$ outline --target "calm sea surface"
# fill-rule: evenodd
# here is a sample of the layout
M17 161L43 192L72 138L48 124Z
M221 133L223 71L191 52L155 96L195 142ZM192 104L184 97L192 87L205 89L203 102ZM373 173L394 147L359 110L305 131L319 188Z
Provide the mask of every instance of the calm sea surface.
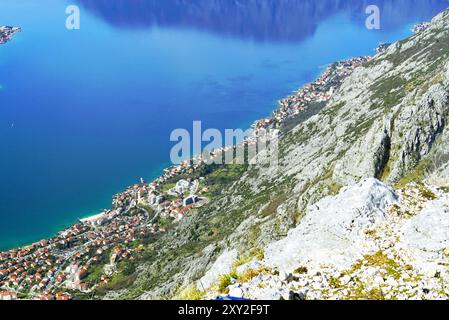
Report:
M76 220L110 206L111 196L143 177L149 180L161 173L161 169L169 164L170 132L177 128L191 129L193 120L201 120L204 128L247 128L255 119L268 116L278 100L302 85L315 79L327 64L347 57L371 54L380 41L391 42L408 36L414 22L428 20L448 5L446 1L419 0L349 1L329 0L193 0L189 1L169 0L0 0L0 25L20 26L24 30L9 43L0 47L0 249L6 249L48 237ZM81 11L81 30L69 32L65 27L65 8L70 4L77 4ZM381 30L372 31L365 28L365 6L376 3L381 9Z

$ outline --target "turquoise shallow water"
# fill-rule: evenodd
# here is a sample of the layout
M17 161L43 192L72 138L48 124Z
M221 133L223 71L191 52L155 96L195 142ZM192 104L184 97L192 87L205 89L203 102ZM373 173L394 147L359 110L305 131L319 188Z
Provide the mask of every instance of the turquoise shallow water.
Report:
M0 250L21 245L52 235L77 219L109 206L111 196L141 178L152 179L169 163L170 133L175 128L191 128L193 120L201 120L204 128L246 128L253 120L269 115L278 100L305 83L313 80L327 64L337 60L359 55L371 54L378 43L398 40L410 34L410 28L414 22L429 19L447 5L446 1L419 0L405 1L371 1L382 8L381 29L374 31L365 29L365 1L309 0L286 1L278 0L241 1L225 0L158 1L94 0L17 0L0 2L0 25L21 26L24 30L0 50ZM81 12L81 30L68 32L65 27L65 7L73 3L79 5Z

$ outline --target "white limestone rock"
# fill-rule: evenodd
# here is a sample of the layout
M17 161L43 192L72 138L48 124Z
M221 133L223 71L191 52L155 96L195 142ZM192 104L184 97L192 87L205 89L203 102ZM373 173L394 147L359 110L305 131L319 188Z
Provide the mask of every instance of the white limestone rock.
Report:
M296 229L291 230L286 238L269 245L265 251L265 264L287 272L294 269L300 265L314 265L329 264L341 269L348 267L364 254L372 250L373 244L366 238L365 231L375 226L385 218L385 207L397 201L397 197L393 190L376 179L368 179L353 187L345 188L337 197L328 197L309 207L306 215Z
M446 195L436 200L427 202L422 211L405 223L401 231L402 235L401 240L401 245L407 248L412 255L412 263L418 268L431 274L436 272L438 268L438 262L444 258L444 250L449 247L449 196Z
M221 254L216 260L210 269L206 273L199 281L197 285L198 289L202 290L204 288L208 288L218 281L219 277L226 274L230 273L233 264L237 258L237 250L229 250L231 251L226 251Z

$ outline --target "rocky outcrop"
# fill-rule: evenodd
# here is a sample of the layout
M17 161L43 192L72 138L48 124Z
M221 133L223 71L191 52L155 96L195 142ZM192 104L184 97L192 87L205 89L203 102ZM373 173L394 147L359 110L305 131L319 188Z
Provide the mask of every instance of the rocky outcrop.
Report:
M434 275L441 267L449 262L449 195L444 196L432 201L427 202L421 212L407 221L401 229L402 233L401 239L403 247L411 251L411 255L413 259L410 263L420 270Z
M219 277L229 273L231 271L234 261L238 258L236 249L231 251L227 251L223 253L219 256L211 267L206 273L199 281L202 288L208 288L212 286L216 282Z
M449 194L431 186L420 184L411 184L396 193L383 183L374 179L368 179L362 183L345 189L338 196L326 198L310 208L298 227L292 230L286 238L268 245L265 249L265 258L260 261L252 261L238 267L232 274L233 282L227 289L228 294L253 299L282 299L286 300L321 299L447 299L449 294ZM212 289L207 294L211 297L219 294Z
M375 227L385 219L385 208L396 201L396 196L390 188L378 181L371 178L354 187L343 189L338 197L326 197L308 208L307 212L297 228L290 231L287 237L268 246L265 251L266 257L265 261L266 265L284 272L293 270L301 265L306 265L310 268L324 264L331 265L340 269L349 267L353 262L362 257L367 252L372 251L373 244L366 239L366 231Z
M389 179L391 181L397 180L407 172L414 169L423 157L429 154L437 137L444 129L448 112L449 95L446 88L439 84L432 86L417 105L417 107L406 107L398 116L396 120L398 124L398 131L403 134L402 144L402 148L397 152L398 160L394 163L391 175Z
M369 177L380 177L381 174L390 157L391 139L390 134L391 120L384 123L379 122L377 126L373 126L365 136L354 144L342 158L336 162L333 176L333 180L343 185L352 184Z

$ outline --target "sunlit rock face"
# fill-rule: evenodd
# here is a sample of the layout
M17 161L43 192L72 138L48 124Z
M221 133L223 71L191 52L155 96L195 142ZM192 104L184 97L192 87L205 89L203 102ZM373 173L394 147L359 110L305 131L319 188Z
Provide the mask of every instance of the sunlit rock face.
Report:
M344 190L336 197L324 198L317 203L309 207L308 211L298 227L292 230L286 238L267 247L265 252L267 264L283 271L291 271L301 264L316 267L322 264L331 265L340 269L349 268L358 258L362 258L364 254L373 250L374 245L366 239L366 231L379 225L386 217L385 211L386 207L396 202L397 198L396 194L387 186L375 179L369 179L359 184Z

